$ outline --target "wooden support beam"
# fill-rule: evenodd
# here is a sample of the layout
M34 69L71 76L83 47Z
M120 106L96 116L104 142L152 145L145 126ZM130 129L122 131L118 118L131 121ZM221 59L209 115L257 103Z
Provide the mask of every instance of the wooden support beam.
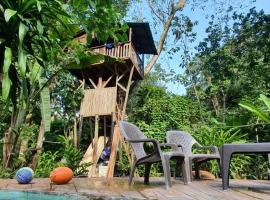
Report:
M126 93L126 94L123 106L122 115L122 120L124 119L126 110L127 103L129 94L130 87L132 83L132 78L135 66L133 65L132 69L131 69L128 82L126 90L127 90Z
M118 82L117 84L123 91L127 92L127 89L122 85Z
M114 171L115 163L117 152L119 141L121 136L119 127L118 123L117 123L114 128L113 139L111 147L111 151L109 163L108 165L107 178L108 181L111 181L114 175Z
M132 43L132 28L129 28L129 39L128 37L130 43L131 41Z
M104 82L102 87L105 88L106 86L112 78L114 76L110 76L105 83Z
M97 87L93 80L90 78L89 79L89 80L93 87L96 89Z
M102 81L102 77L99 77L98 81L97 88L102 88L102 84L103 86Z
M128 71L128 68L124 73L117 78L117 82L119 82L124 76Z
M78 81L80 81L80 85L77 89L77 90L81 88L84 89L85 85L85 79L81 80Z

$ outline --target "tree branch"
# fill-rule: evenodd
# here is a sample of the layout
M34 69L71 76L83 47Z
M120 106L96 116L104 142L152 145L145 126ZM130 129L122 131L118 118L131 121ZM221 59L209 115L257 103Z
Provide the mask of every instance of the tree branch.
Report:
M186 1L184 0L180 0L175 6L175 8L174 6L175 11L181 10L185 5Z
M164 23L164 17L162 16L159 15L161 14L158 14L156 10L154 8L152 4L152 1L150 0L148 0L148 4L150 8L152 13L163 23Z
M157 48L157 55L153 55L145 68L145 74L148 74L151 70L159 57L160 53L161 53L165 43L170 28L174 17L177 11L181 10L185 5L186 1L187 0L180 0L174 5L173 3L171 6L171 10L170 14L166 20L165 24L164 22L163 25L163 30L160 36ZM151 4L150 0L148 0L148 4L150 1L150 5ZM150 6L151 10L153 9Z

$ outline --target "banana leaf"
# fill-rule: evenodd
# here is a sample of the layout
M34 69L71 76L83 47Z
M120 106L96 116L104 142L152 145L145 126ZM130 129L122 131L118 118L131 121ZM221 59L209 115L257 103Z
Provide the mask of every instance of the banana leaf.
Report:
M51 121L51 115L50 98L50 94L49 89L47 85L45 87L46 81L44 79L40 78L39 81L39 87L43 89L41 90L40 94L41 104L40 110L41 108L42 119L44 123L45 132L46 132L50 131Z
M239 104L241 107L245 108L250 111L257 115L259 118L268 123L270 123L270 117L264 112L262 110L251 104L246 102L243 102Z

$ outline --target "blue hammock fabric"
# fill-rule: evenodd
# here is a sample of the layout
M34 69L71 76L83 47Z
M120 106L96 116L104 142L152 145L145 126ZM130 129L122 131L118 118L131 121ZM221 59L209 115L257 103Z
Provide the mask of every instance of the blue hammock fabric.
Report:
M28 167L22 167L24 168L20 168L16 173L16 177L15 175L17 181L19 182L17 183L23 184L27 184L31 182L33 178L33 176L34 174L32 169Z

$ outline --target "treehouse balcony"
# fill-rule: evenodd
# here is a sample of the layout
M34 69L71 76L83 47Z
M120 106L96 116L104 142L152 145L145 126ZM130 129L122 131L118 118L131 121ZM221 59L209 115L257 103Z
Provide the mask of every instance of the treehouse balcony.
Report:
M131 43L133 42L125 42L127 43L123 43L116 45L115 45L111 43L106 45L96 46L91 48L92 51L96 53L108 56L114 58L118 59L122 59L124 61L128 61L127 63L133 64L135 67L137 71L142 78L144 77L144 55L141 55L141 56L137 53L133 44Z

